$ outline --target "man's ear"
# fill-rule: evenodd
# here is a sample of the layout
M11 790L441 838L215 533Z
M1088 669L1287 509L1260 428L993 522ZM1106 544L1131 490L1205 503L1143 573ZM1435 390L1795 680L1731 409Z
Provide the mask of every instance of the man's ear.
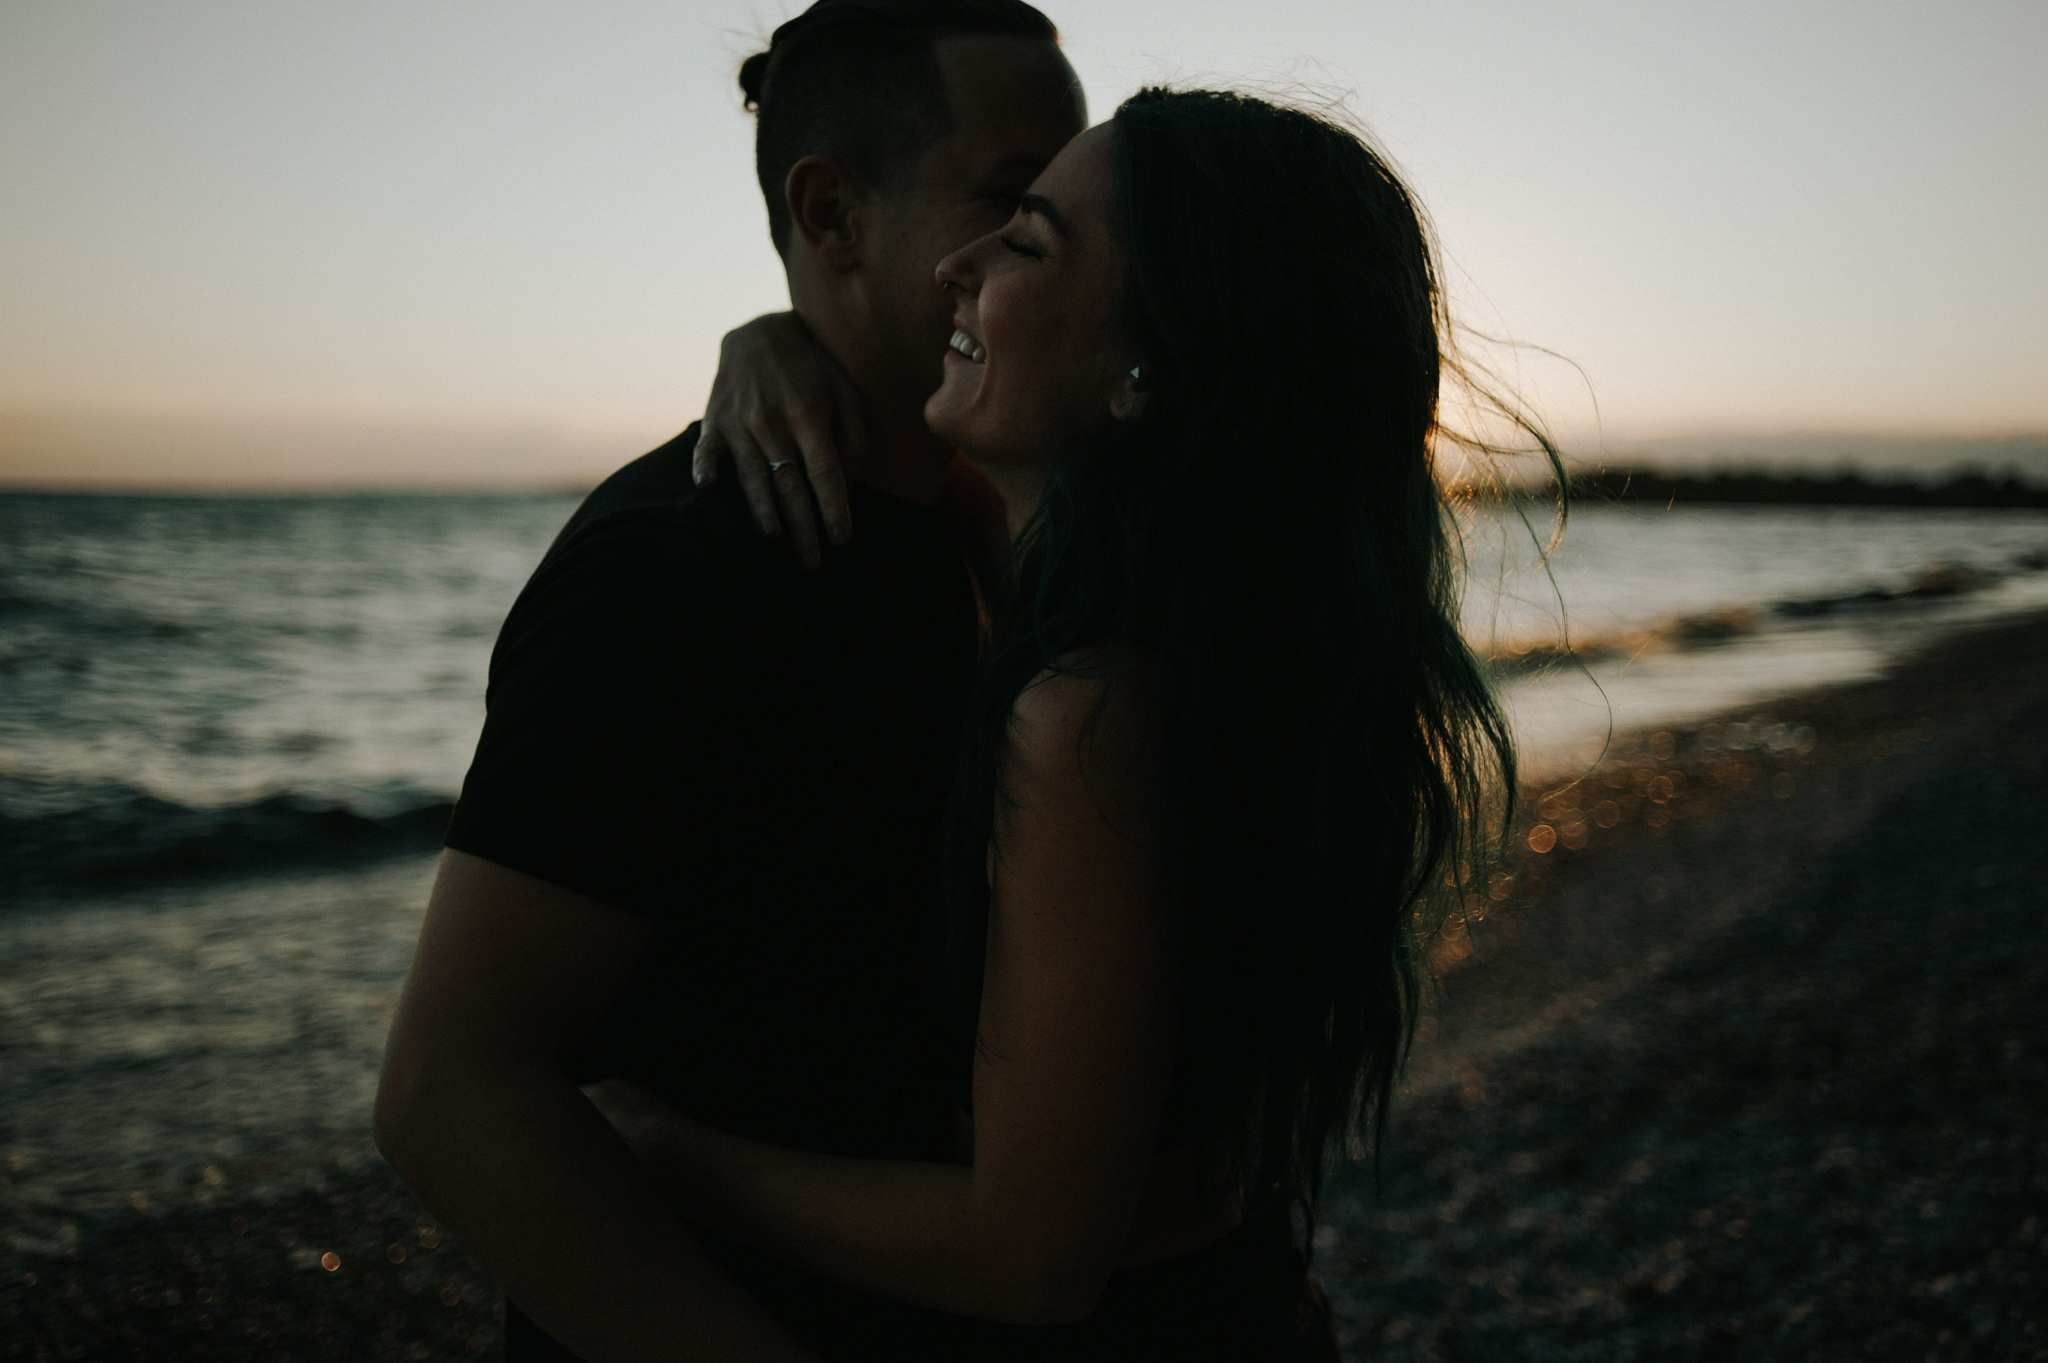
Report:
M868 194L842 166L825 156L811 155L796 161L785 178L785 199L793 231L828 268L838 273L852 272L860 266L859 209Z

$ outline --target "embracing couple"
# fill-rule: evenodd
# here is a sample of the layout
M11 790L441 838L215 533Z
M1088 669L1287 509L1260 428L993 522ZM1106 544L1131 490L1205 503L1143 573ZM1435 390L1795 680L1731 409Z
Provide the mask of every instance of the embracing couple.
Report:
M1303 1249L1326 1170L1370 1144L1414 1017L1429 903L1485 838L1484 810L1512 762L1497 709L1452 620L1453 558L1431 461L1443 331L1434 260L1417 205L1356 135L1317 115L1226 92L1145 90L1093 129L1051 23L1021 0L818 0L743 68L772 230L795 309L729 337L707 421L616 473L571 518L509 616L494 652L486 719L391 1035L376 1115L382 1149L506 1291L510 1360L1335 1360L1333 1326Z

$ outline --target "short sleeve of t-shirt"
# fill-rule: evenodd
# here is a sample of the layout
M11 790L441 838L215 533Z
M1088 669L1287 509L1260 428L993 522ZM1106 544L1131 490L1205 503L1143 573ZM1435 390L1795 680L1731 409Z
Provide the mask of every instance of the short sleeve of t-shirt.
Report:
M448 845L642 915L668 912L675 889L670 867L716 860L702 857L706 838L716 838L724 801L716 775L736 769L740 736L759 729L759 650L748 645L777 606L746 550L697 517L669 509L638 508L570 527L525 589L505 623L492 659L485 726L447 837Z

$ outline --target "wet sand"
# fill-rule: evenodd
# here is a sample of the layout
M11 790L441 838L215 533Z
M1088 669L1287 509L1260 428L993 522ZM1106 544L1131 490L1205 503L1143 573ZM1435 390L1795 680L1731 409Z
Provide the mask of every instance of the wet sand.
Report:
M1362 1359L2048 1358L2048 919L2048 839L2039 810L2048 751L2048 618L1954 638L1882 681L1753 707L1719 724L1625 739L1610 764L1573 789L1531 792L1519 835L1538 846L1470 933L1446 939L1443 995L1412 1064L1377 1193L1362 1169L1337 1181L1319 1239L1318 1266L1339 1309L1351 1357ZM479 1357L495 1346L497 1300L487 1281L372 1157L338 1151L327 1165L282 1172L255 1154L171 1162L153 1195L72 1215L62 1236L10 1233L0 1241L0 1359L391 1359ZM0 1169L5 1189L34 1172Z

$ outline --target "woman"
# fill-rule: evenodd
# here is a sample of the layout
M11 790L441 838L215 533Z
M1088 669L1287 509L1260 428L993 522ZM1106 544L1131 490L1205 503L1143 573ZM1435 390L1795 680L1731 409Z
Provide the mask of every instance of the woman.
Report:
M1512 780L1512 757L1500 715L1453 622L1453 557L1431 461L1444 324L1430 244L1415 203L1360 139L1323 118L1232 93L1144 91L1060 153L1007 228L941 263L957 327L928 423L980 465L1003 496L1015 538L1004 579L987 585L995 634L969 722L949 839L963 1093L973 1138L962 1164L879 1163L776 1149L689 1124L641 1124L628 1104L614 1118L696 1220L790 1261L883 1295L1026 1328L993 1335L989 1357L1334 1359L1332 1328L1289 1229L1289 1205L1314 1209L1327 1167L1369 1142L1384 1109L1414 1016L1428 900L1482 845L1489 796Z

